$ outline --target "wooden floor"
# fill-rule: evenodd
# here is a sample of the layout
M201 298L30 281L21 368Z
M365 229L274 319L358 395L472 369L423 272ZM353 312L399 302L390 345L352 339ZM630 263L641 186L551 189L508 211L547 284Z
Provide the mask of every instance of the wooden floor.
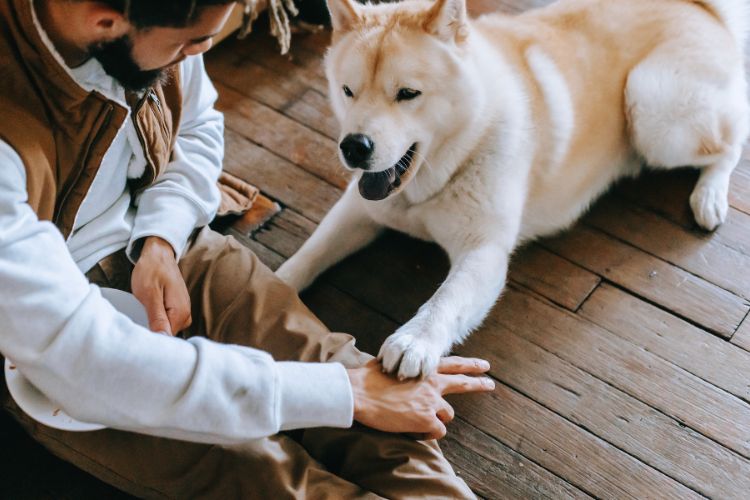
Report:
M519 251L512 261L510 286L484 325L457 353L489 358L497 385L494 394L452 398L458 414L441 446L459 473L480 496L488 498L749 498L750 492L750 155L748 150L733 177L729 220L713 235L696 229L687 201L697 174L689 170L647 175L614 188L578 225L560 237L541 241ZM220 94L219 108L226 114L226 170L254 183L285 208L267 226L254 233L231 231L273 268L293 254L340 195L348 179L336 156L337 127L326 104L326 84L321 65L329 33L295 35L292 58L278 57L274 41L260 30L247 41L226 41L205 57ZM362 349L372 352L433 293L448 271L447 259L438 247L390 233L324 275L302 298L332 329L354 333ZM4 479L0 484L16 498L24 496L82 498L103 496L107 488L60 464L11 431L14 425L2 422L0 437L23 457L18 468L35 467L25 483ZM545 1L469 0L473 11L518 10ZM68 484L54 482L64 469Z

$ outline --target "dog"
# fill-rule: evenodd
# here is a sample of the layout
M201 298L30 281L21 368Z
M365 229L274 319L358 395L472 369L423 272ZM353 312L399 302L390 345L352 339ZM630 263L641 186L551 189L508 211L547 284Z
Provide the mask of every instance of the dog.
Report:
M405 0L400 3L362 5L349 0L328 0L333 25L332 44L325 59L331 106L341 126L340 159L355 175L345 192L301 249L276 272L281 279L301 291L322 271L371 242L385 227L440 244L450 256L451 268L445 281L414 317L386 339L379 353L384 369L406 379L435 373L439 358L479 326L504 289L510 254L522 243L566 229L617 179L638 174L645 164L652 168L698 167L701 173L689 200L696 222L710 232L725 220L728 209L728 185L748 132L748 107L743 59L748 15L744 0L565 0L515 16L492 14L468 20L465 0Z

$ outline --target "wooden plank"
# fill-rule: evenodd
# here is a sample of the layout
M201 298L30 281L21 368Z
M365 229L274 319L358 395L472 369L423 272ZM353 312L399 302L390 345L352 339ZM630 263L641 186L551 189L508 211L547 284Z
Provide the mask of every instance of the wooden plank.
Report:
M730 184L729 201L731 206L747 214L750 214L750 158L745 158L740 163L733 173Z
M324 30L309 31L306 33L299 33L294 39L294 44L297 50L304 50L316 55L321 58L324 56L331 42L331 29L322 29Z
M312 233L316 226L314 222L291 210L285 210L269 224L267 228L255 235L255 239L286 258L290 257L301 247L304 242Z
M569 312L520 292L512 290L506 293L485 323L485 328L498 328L510 331L554 354L583 370L696 430L745 457L750 457L750 405L667 361Z
M358 349L376 356L386 337L395 331L398 324L327 283L320 281L301 294L304 302L321 320L329 328L333 331L348 333L356 337Z
M684 227L697 227L689 204L689 197L698 177L698 171L694 169L675 169L673 170L644 170L637 179L623 179L614 189L617 194L641 206L646 207L665 217L669 220L677 223Z
M327 90L327 83L322 65L322 59L319 49L309 50L310 44L318 44L324 41L320 36L313 33L304 33L298 32L293 35L289 53L281 56L277 39L267 32L259 31L255 35L244 40L235 40L231 48L246 60L251 61L272 71L287 79L295 79L305 83L309 86L323 92Z
M746 301L736 295L633 247L619 242L597 230L581 226L577 226L562 237L543 240L542 246L593 272L694 322L726 338L732 335L750 307Z
M673 498L678 499L701 498L698 494L547 409L502 383L498 383L493 393L449 397L459 415L474 426L543 467L591 495L602 498Z
M585 223L658 257L710 282L745 298L750 298L750 254L744 254L724 245L717 239L706 233L699 234L688 230L653 213L613 197L607 197L598 203L585 218Z
M694 169L680 169L668 171L646 171L639 179L622 181L615 190L616 194L643 208L650 210L683 227L691 230L696 234L714 238L726 245L746 255L750 255L750 215L730 206L726 222L710 234L697 226L689 204L689 197L698 178L698 171ZM735 171L731 186L735 185L735 178L739 175L750 175L750 171L746 173L742 163Z
M349 182L350 176L342 166L337 157L337 147L334 141L267 106L260 103L218 82L217 87L220 96L216 107L225 114L226 126L242 136L286 159L340 189L344 189Z
M582 499L591 497L493 438L470 425L460 418L458 418L448 426L448 435L440 443L441 448L458 473L477 494L488 499L506 499L510 498L523 499Z
M709 497L738 498L750 489L750 462L738 455L621 391L610 386L553 354L502 328L485 328L470 338L466 345L459 349L459 354L470 356L482 356L492 364L492 374L508 385L560 415L689 487Z
M206 68L213 81L221 83L241 93L277 110L282 110L310 87L300 81L281 77L276 73L264 67L247 60L234 49L235 43L240 41L228 41L205 55Z
M743 322L740 327L735 334L731 339L732 343L750 352L750 314ZM747 371L745 375L747 376Z
M225 234L232 236L245 246L252 250L264 264L273 270L275 270L282 264L285 259L282 256L265 246L232 228L230 228Z
M337 141L340 133L340 127L331 109L328 101L327 94L322 94L312 89L308 89L301 96L285 109L285 114L328 137Z
M509 279L530 289L544 296L559 305L573 311L577 309L600 282L600 278L594 274L583 269L537 245L532 244L525 247L516 253L511 260L509 274Z
M745 400L750 402L750 387L747 382L750 371L750 354L652 305L607 284L602 284L579 309L579 315L617 335L709 382Z
M264 193L285 205L304 213L311 219L319 222L341 195L340 190L288 161L254 144L230 129L225 131L226 149L224 167L227 171L259 187Z

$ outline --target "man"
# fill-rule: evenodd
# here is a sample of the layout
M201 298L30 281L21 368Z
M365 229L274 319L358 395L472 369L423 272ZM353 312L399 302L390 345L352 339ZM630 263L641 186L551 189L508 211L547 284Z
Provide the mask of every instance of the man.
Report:
M7 0L0 5L0 286L0 352L14 361L23 374L74 418L106 424L109 430L77 434L48 429L28 419L4 393L4 405L49 450L128 492L145 497L335 497L386 496L470 497L472 492L454 474L434 443L379 431L441 437L454 412L441 396L445 393L492 390L489 378L467 376L484 372L490 367L482 360L445 358L439 374L424 381L394 381L354 348L351 336L331 333L245 248L205 227L215 213L219 196L215 184L223 156L223 117L212 108L217 95L205 74L201 57L233 8L229 0ZM152 334L115 311L90 282L130 290L147 309Z

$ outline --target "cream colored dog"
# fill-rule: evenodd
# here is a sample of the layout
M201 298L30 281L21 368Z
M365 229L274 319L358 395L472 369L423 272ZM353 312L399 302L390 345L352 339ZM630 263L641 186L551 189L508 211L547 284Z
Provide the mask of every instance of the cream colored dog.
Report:
M494 14L467 20L465 0L408 0L401 3L362 6L347 0L329 0L335 38L326 59L332 105L341 127L341 161L357 173L354 181L299 252L278 270L279 277L300 290L325 269L372 241L384 226L439 243L450 255L452 266L447 279L416 315L387 339L378 354L385 368L404 378L433 373L440 356L478 327L504 288L510 254L522 242L566 228L616 179L639 172L642 162L659 169L695 165L702 173L689 200L697 223L711 231L727 217L729 176L738 162L748 130L748 108L742 55L748 22L744 0L566 0L517 16Z

